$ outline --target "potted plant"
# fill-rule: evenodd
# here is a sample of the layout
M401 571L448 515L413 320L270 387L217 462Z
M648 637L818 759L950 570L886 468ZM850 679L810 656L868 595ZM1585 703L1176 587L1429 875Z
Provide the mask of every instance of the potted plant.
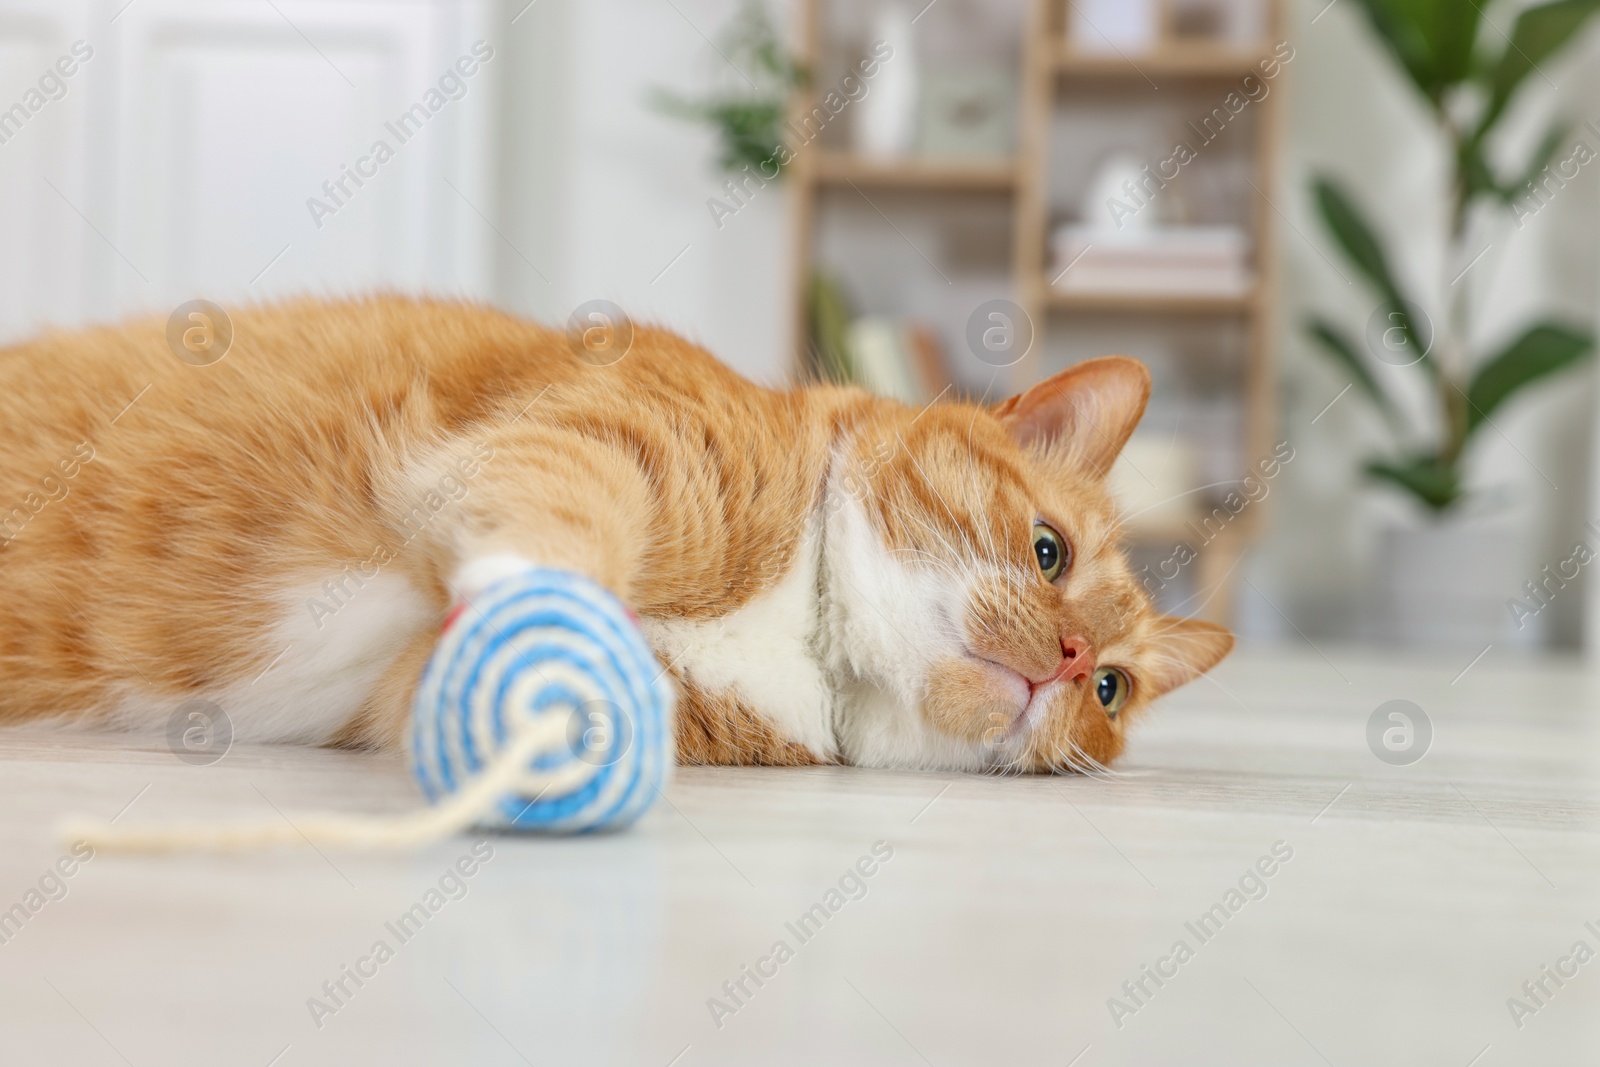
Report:
M1398 491L1416 504L1425 521L1389 531L1384 551L1391 637L1428 641L1494 640L1507 616L1505 599L1520 592L1517 574L1493 578L1485 563L1512 560L1504 549L1503 532L1471 520L1464 468L1472 447L1504 405L1533 382L1574 366L1591 354L1593 337L1588 329L1553 321L1533 322L1499 351L1476 354L1469 349L1475 304L1470 283L1461 281L1487 241L1477 235L1487 226L1504 225L1526 200L1566 140L1568 128L1557 122L1523 165L1506 174L1490 160L1494 135L1528 76L1567 45L1600 7L1600 0L1559 0L1523 8L1508 35L1478 32L1485 23L1479 4L1431 0L1357 0L1378 39L1419 93L1449 149L1448 185L1439 194L1449 208L1444 277L1437 288L1442 314L1432 316L1404 290L1393 271L1383 242L1347 192L1330 176L1314 177L1314 198L1327 230L1378 301L1360 339L1321 316L1307 322L1308 333L1381 413L1396 443L1391 454L1368 459L1362 467L1367 478ZM1412 427L1378 365L1414 367L1436 413L1431 426Z
M718 167L732 175L747 169L769 180L778 176L785 164L783 123L792 91L808 82L807 70L785 49L763 0L745 0L728 25L721 31L716 49L736 78L728 78L729 88L694 100L666 90L657 90L652 103L661 113L711 125L719 135Z

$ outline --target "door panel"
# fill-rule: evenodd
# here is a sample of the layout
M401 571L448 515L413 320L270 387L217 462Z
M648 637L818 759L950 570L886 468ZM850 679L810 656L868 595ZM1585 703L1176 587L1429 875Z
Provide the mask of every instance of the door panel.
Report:
M305 293L327 294L392 289L489 296L487 217L495 216L487 139L495 106L495 65L473 55L474 42L488 37L487 3L373 2L326 0L151 0L67 4L12 0L0 22L0 101L14 100L74 40L84 38L95 51L63 98L40 111L11 143L0 144L0 336L30 333L41 321L72 322L163 312L194 296L235 304Z

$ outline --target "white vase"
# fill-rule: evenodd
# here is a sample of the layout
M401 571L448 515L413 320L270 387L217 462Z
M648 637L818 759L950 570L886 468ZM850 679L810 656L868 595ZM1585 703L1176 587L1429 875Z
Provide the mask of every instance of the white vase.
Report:
M1073 48L1082 52L1105 54L1124 54L1145 52L1156 46L1159 35L1159 6L1156 0L1077 0L1069 6L1069 39Z
M1145 161L1135 154L1125 150L1118 150L1105 157L1095 168L1080 207L1080 214L1083 226L1090 229L1113 232L1126 229L1145 231L1152 227L1156 210L1144 211L1141 207L1147 202L1129 193L1130 187L1136 191L1144 179ZM1113 202L1121 206L1120 212L1113 212Z
M869 52L881 41L892 49L892 54L884 61L870 90L856 105L853 131L856 151L861 155L877 159L891 159L909 155L915 147L919 100L919 74L914 42L913 13L909 5L890 1L879 10L873 22Z
M1522 596L1524 581L1533 578L1520 551L1516 524L1505 516L1452 518L1391 525L1382 531L1374 601L1380 613L1378 629L1385 640L1407 647L1477 651L1490 644L1528 647L1537 644L1543 633L1545 619L1513 613L1510 602Z

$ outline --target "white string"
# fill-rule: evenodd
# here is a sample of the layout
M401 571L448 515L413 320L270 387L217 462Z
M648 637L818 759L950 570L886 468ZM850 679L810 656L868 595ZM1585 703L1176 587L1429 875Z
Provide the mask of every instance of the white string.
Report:
M568 724L564 716L542 716L516 723L512 737L480 773L435 806L397 817L358 817L316 814L296 822L225 825L185 824L152 827L118 826L106 821L68 820L60 829L66 842L84 841L96 850L134 852L205 851L235 852L286 845L317 844L363 849L410 849L459 833L491 813L499 802L527 782L529 764L536 755L565 742ZM562 782L551 780L538 795Z

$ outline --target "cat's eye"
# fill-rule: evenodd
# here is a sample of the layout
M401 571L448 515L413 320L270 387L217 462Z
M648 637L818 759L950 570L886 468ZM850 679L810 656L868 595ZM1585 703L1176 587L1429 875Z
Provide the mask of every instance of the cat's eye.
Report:
M1131 690L1131 683L1125 674L1117 668L1103 667L1098 670L1093 677L1093 684L1096 697L1105 709L1109 718L1114 719L1127 700Z
M1053 581L1064 571L1070 558L1070 551L1065 541L1054 529L1042 523L1036 523L1033 528L1033 551L1039 566L1046 580Z

